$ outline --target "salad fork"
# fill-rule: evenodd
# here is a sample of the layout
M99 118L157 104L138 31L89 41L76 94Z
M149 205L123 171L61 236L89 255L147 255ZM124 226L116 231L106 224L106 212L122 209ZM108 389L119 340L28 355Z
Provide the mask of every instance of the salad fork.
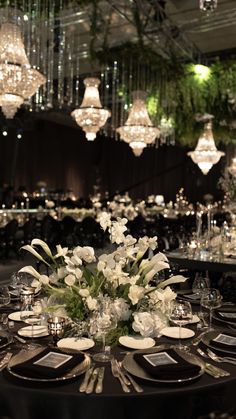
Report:
M207 352L210 358L215 361L218 362L230 363L231 364L236 365L236 358L228 357L222 357L217 355L209 349L207 349Z

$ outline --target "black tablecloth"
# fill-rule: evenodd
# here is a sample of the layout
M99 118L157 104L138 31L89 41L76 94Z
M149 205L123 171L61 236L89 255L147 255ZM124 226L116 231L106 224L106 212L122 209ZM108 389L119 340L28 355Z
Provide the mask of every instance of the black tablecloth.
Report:
M220 365L232 374L228 377L215 379L205 374L197 380L186 385L164 385L135 379L144 387L144 392L140 394L133 392L127 394L123 393L119 381L112 376L109 364L106 364L104 384L104 390L102 394L95 394L87 395L78 391L83 375L71 381L54 384L38 384L17 379L9 375L7 371L0 372L0 419L5 415L12 419L196 419L213 411L225 412L236 407L235 397L236 379L236 366L225 364ZM125 355L126 347L114 347L115 358L122 359ZM176 340L161 337L156 343L176 343ZM41 343L47 344L51 338L40 338ZM91 348L92 353L96 352L98 348Z

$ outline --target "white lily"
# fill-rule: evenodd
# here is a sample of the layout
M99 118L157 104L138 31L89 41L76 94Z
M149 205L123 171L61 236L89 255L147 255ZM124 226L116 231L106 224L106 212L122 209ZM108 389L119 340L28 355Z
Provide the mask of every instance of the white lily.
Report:
M188 278L183 277L185 276L179 275L175 275L173 276L168 279L163 281L157 285L157 288L162 288L167 286L168 285L176 283L181 283L185 282Z
M36 250L30 245L25 245L20 248L29 252L34 256L45 264L50 267L50 265Z
M27 273L31 275L35 278L39 280L41 276L39 272L36 271L33 267L29 265L24 267L19 270L19 274L21 272Z
M40 246L48 256L52 259L54 259L51 251L48 245L43 241L39 239L33 239L31 242L31 246Z

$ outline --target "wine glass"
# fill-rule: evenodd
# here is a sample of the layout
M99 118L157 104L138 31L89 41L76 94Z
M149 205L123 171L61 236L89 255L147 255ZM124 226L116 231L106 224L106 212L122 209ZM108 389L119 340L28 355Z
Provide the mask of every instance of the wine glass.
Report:
M201 296L204 291L209 288L210 288L210 281L208 277L209 276L202 276L202 274L196 273L192 286L192 289L193 293L197 295L200 300L201 298ZM200 320L199 327L202 328L208 327L206 320L204 310L203 312L202 307L200 304L200 309L198 313L198 316Z
M3 307L9 304L10 304L10 300L11 300L10 294L8 286L1 286L0 289L0 307Z
M179 340L178 349L183 350L189 349L186 346L182 345L181 341L181 337L182 325L186 325L192 318L192 308L190 302L182 300L178 300L173 302L171 307L169 317L171 321L179 326Z
M209 330L214 330L212 327L212 316L213 310L220 307L222 302L222 297L218 289L212 288L208 288L202 292L200 303L202 307L209 309Z
M110 312L109 310L105 311L101 310L100 312L95 312L93 317L91 320L91 325L90 330L91 334L93 334L101 336L102 340L102 348L101 352L94 355L93 357L95 361L102 362L109 362L112 358L112 356L110 352L110 347L106 347L106 337L108 332L116 328L117 324L117 319L114 313Z
M197 294L200 298L202 293L205 289L206 289L210 287L210 281L208 277L203 277L202 274L196 273L192 286L192 290L194 294Z
M22 290L21 295L21 312L20 316L21 320L30 325L31 325L31 343L26 347L30 350L33 350L41 346L40 344L36 344L33 339L34 333L34 325L40 325L41 323L41 312L39 309L39 304L34 302L34 294L32 289L27 289L29 290Z

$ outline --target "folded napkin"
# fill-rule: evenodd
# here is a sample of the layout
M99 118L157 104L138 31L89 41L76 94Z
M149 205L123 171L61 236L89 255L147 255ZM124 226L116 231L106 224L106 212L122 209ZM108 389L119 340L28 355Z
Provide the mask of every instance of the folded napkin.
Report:
M51 349L47 348L32 358L22 363L16 365L11 368L14 372L22 376L26 376L28 378L50 379L59 378L68 372L74 367L83 361L85 357L83 353L69 354L56 349ZM64 356L68 356L68 361L67 359L65 363L65 358ZM36 364L37 360L41 362L41 365L37 363ZM60 358L56 355L63 355ZM59 365L60 363L64 362L63 364ZM42 365L43 361L45 365ZM46 362L44 361L46 358ZM44 358L44 360L41 359Z
M144 355L148 355L148 353L144 354L145 353L135 353L133 356L135 361L149 374L157 379L171 380L175 380L193 377L199 373L201 368L198 365L192 364L188 362L180 356L172 349L167 350L158 352L157 354L166 353L177 362L175 363L154 366L149 363L144 357Z
M234 317L230 316L230 312L231 313L235 315L236 315L236 310L235 306L230 307L226 308L225 307L218 310L215 310L215 313L218 318L225 321L229 321L233 323L236 323L236 316Z
M222 341L221 342L219 341L214 340L215 338L209 341L210 345L216 348L222 349L226 350L227 349L234 351L236 356L236 344L231 345ZM230 338L231 337L236 338L236 335L228 332L227 333L223 333L221 334L223 335ZM216 337L220 335L221 333L219 333Z

